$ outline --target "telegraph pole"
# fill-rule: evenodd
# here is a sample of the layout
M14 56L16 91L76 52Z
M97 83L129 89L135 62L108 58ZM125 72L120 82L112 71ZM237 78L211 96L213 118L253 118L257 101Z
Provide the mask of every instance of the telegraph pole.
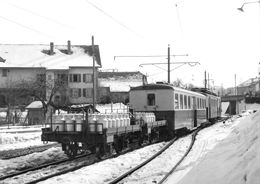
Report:
M96 85L95 80L95 51L94 40L94 36L92 36L92 50L93 64L93 105L94 111L95 113L95 109L96 103L95 105L96 96L95 98L96 94L96 89L95 91L96 87L95 83Z
M206 90L207 88L207 72L205 71L204 76L205 84L204 85Z
M168 73L167 71L168 75L168 84L170 84L170 46L168 43Z

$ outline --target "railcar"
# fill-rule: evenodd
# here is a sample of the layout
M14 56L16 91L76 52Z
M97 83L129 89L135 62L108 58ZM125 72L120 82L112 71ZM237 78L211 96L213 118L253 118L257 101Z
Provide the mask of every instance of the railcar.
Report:
M207 118L210 122L214 122L217 119L221 117L221 98L219 97L214 93L204 88L193 88L192 91L195 91L200 93L206 96L206 108Z
M203 123L207 121L206 105L207 97L203 94L179 88L170 85L164 84L149 84L147 85L135 87L131 89L129 95L129 99L130 109L137 112L153 112L155 115L157 120L167 120L167 124L170 130L174 132L185 129L193 129L199 126Z
M41 140L47 142L57 142L62 145L62 149L69 157L73 157L79 154L87 151L88 152L96 153L98 157L115 152L119 153L125 148L127 148L133 145L140 145L145 142L150 142L165 138L167 131L166 120L156 121L152 113L139 113L135 114L135 118L130 119L130 113L114 114L116 113L108 114L93 113L91 114L87 113L77 114L73 113L57 115L52 115L48 124L46 125L47 127L42 129L42 133Z

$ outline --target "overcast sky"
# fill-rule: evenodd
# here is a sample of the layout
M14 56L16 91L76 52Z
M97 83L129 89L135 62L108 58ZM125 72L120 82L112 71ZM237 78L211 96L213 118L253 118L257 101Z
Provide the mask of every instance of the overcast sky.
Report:
M174 0L51 0L0 0L0 7L1 43L18 44L48 44L52 42L56 44L66 44L67 40L71 40L72 44L80 44L91 45L91 35L95 36L95 44L99 44L103 69L111 69L116 68L122 71L140 71L147 74L150 82L161 81L167 81L166 65L160 65L164 70L152 65L138 66L144 63L167 63L167 57L147 58L115 57L113 56L138 56L167 55L167 48L170 43L171 54L181 55L188 54L189 56L170 57L172 62L200 62L200 65L193 66L185 65L173 70L171 74L171 82L179 78L186 82L191 82L197 85L203 85L204 70L210 73L211 82L219 86L230 87L235 85L235 73L237 77L237 84L253 77L257 77L260 58L260 7L258 2L244 5L245 13L237 10L245 1L241 0L182 0L178 1ZM180 66L175 64L171 68Z

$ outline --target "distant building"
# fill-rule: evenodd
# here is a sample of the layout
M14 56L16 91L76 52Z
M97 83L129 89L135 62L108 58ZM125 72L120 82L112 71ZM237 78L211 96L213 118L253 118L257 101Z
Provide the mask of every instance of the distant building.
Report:
M253 78L249 79L246 81L237 86L237 93L238 95L253 96L260 96L260 87L259 89L260 82L259 78L255 77L257 78Z
M131 87L135 87L140 85L147 84L147 77L143 74L141 72L137 71L138 72L99 72L99 76L98 78L100 93L100 98L105 97L106 97L110 98L112 102L116 103L120 102L125 103L127 103L129 98L128 93Z
M27 118L28 120L28 125L30 125L43 124L45 120L44 112L42 102L40 101L35 101L31 103L25 108L28 110Z
M10 94L14 91L18 91L18 84L22 81L31 81L37 79L42 82L44 81L46 85L43 85L43 90L45 91L47 99L50 95L53 87L57 87L59 88L55 93L53 99L56 103L61 104L67 103L71 104L84 103L88 103L92 102L93 94L93 81L95 80L97 85L98 68L102 67L98 45L94 45L95 53L95 72L97 75L93 78L93 56L92 46L80 45L71 45L70 41L68 41L67 45L55 45L51 42L50 45L30 45L8 44L0 44L0 56L4 62L0 62L0 105L4 106L10 103ZM22 97L21 99L26 99L24 103L16 99L12 104L27 104L34 99Z

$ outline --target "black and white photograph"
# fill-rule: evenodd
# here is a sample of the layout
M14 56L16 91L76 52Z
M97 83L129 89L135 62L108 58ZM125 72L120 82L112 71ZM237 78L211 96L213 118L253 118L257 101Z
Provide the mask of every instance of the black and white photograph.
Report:
M237 0L58 0L0 0L0 184L161 184L260 184L260 15L260 1Z

